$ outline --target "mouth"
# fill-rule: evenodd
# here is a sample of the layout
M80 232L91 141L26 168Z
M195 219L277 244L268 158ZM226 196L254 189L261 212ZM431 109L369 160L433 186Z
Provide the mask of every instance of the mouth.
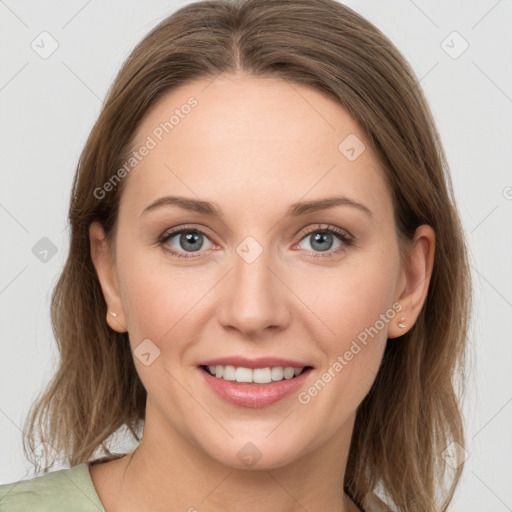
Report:
M258 363L252 362L253 369L246 366L200 364L198 370L208 388L221 399L235 406L245 408L261 408L269 406L299 391L302 387L306 386L310 375L315 369L311 366L270 366L260 367Z
M287 380L292 380L314 368L308 365L303 367L281 366L270 366L258 368L250 368L241 366L227 365L218 365L200 365L199 368L211 376L221 380L239 384L256 385L266 385Z

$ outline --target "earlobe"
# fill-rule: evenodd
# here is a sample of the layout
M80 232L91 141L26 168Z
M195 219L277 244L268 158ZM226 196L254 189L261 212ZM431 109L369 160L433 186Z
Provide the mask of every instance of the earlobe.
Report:
M118 332L126 332L126 325L123 307L115 273L115 266L111 252L106 242L103 228L99 222L93 222L89 227L89 233L91 256L102 290L107 307L106 321L112 329Z
M402 306L402 308L396 317L395 321L390 326L388 332L388 338L393 338L401 336L411 329L418 317L422 309L427 296L429 286L433 268L435 251L435 233L431 226L427 225L421 225L417 229L406 259L406 268L404 269L405 283L405 287L402 282L401 292L397 300Z

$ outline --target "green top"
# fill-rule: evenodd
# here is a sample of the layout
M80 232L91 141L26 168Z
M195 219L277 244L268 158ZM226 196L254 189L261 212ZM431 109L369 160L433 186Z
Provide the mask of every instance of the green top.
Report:
M0 511L7 512L105 512L94 486L90 476L88 463L82 463L71 468L58 470L27 480L23 480L0 486Z
M23 480L9 484L0 485L0 512L106 512L98 496L90 475L88 463L83 463L68 469L63 469L52 472L27 480ZM373 493L369 493L365 498L363 506L366 512L385 512L389 510L381 500Z

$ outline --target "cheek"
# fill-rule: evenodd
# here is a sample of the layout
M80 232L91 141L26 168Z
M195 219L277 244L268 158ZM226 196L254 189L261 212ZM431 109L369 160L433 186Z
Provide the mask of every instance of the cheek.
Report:
M372 258L363 258L355 264L341 266L319 279L314 280L315 285L303 286L295 289L313 313L309 315L310 334L324 355L321 372L323 382L347 398L342 401L330 404L334 407L356 407L369 390L378 370L387 341L387 334L390 323L396 320L396 312L393 306L397 265L392 258L380 258L374 253ZM331 399L335 399L336 393L327 393ZM324 384L319 383L319 389Z
M342 265L310 280L297 279L294 288L298 296L302 298L317 320L322 333L322 339L331 339L333 344L342 348L345 343L371 327L388 311L388 316L393 314L392 304L395 290L396 270L393 261L385 261L377 259L365 258L355 264ZM379 322L377 327L382 337L386 338L388 322Z
M127 325L133 350L143 340L149 338L162 351L172 340L172 350L174 354L179 354L194 330L201 327L197 324L203 316L201 312L206 302L203 298L215 283L214 277L207 272L196 269L172 268L161 255L155 258L154 253L160 249L151 248L134 251L128 256L119 261L119 271L121 283L122 298L127 320Z

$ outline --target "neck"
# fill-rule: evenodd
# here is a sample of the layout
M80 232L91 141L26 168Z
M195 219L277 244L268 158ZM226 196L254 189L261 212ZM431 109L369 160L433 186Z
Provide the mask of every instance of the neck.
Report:
M304 511L312 512L329 510L343 512L355 512L359 510L343 491L343 481L353 423L353 418L345 425L324 445L312 449L305 455L278 467L265 467L263 458L250 469L240 469L227 466L214 459L190 439L186 439L148 406L142 441L135 451L117 462L117 475L112 510L164 512L169 510L169 504L173 504L173 510L192 512L233 512L241 510L248 512L267 510L283 512Z

